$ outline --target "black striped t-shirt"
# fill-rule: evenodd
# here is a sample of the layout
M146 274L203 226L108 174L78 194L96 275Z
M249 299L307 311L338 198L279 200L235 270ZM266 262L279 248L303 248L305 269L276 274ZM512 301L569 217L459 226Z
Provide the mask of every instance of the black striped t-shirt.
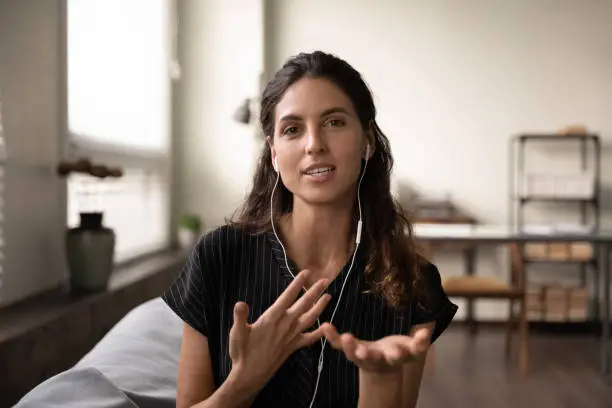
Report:
M215 384L219 386L227 377L231 369L228 345L229 334L233 320L233 309L236 302L243 301L249 305L249 322L254 322L277 298L287 287L293 279L286 267L283 251L273 232L249 234L230 226L224 226L202 236L192 251L185 265L172 285L162 296L170 308L188 324L207 337ZM364 250L359 249L333 322L340 333L350 332L362 340L373 340L394 334L407 334L413 325L435 321L434 340L445 330L457 311L457 306L450 302L442 288L440 275L436 267L430 264L423 269L424 280L429 288L430 307L424 310L411 301L412 307L403 312L388 308L382 297L363 292L368 289L362 276L365 264ZM282 407L308 407L312 398L317 376L317 369L321 343L316 341L312 346L298 350L286 361L258 395L252 406L269 408ZM327 343L325 349L323 369L317 392L315 407L356 407L358 399L358 368ZM320 318L321 322L329 321L350 265L349 261L326 291L333 296ZM293 274L297 274L295 263L287 259Z

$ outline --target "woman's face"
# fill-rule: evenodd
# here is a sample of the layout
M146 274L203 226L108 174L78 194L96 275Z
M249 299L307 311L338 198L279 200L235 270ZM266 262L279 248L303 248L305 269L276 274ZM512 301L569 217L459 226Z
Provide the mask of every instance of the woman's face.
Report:
M269 140L273 163L276 157L283 184L294 194L294 198L312 204L333 204L352 197L360 171L361 161L364 156L367 139L351 101L341 89L327 79L304 77L289 87L275 109L275 118L273 143Z

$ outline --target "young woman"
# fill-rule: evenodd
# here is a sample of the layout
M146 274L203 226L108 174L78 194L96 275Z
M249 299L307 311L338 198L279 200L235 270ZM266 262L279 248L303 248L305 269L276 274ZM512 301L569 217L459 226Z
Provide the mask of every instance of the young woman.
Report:
M358 72L341 59L320 51L293 57L277 72L262 94L260 122L267 139L254 178L253 187L240 211L228 224L202 236L175 282L163 296L168 305L185 321L179 365L177 407L403 407L416 406L427 348L446 328L458 309L445 295L437 268L417 254L409 222L390 194L390 176L393 162L388 141L376 123L376 112L371 93Z

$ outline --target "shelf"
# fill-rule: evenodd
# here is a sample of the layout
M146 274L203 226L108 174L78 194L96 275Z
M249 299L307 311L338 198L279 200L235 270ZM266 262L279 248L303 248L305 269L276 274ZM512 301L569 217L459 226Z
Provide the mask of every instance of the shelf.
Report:
M583 287L562 287L553 285L551 286L533 287L528 289L526 297L526 306L529 321L556 322L564 323L579 322L584 322L589 320L589 313L591 309L587 289Z
M543 196L533 196L527 197L523 196L519 196L515 198L519 200L523 203L532 202L562 202L569 203L567 202L588 203L598 203L599 201L597 196L593 196L588 198L584 197L565 197Z
M599 143L600 139L598 134L561 134L552 133L548 134L521 134L514 137L521 141L533 140L548 141L578 141L582 140L587 141L591 141Z
M517 196L527 198L538 198L568 200L582 200L591 199L596 196L597 190L597 178L595 172L583 171L579 173L569 174L563 174L535 172L528 172L521 177L517 191Z
M520 228L524 223L524 206L530 203L576 203L580 205L579 210L580 222L599 225L600 219L601 169L601 144L597 142L593 148L587 149L586 143L581 143L577 146L576 153L580 160L578 169L568 170L567 174L550 173L540 167L529 168L525 151L528 145L524 143L516 144L517 140L565 141L570 140L595 141L599 142L600 136L594 133L583 134L526 133L513 136L510 145L510 199L510 225Z
M562 213L555 220L554 207L550 206L546 215L546 223L560 229L560 224L575 223L574 228L589 230L597 230L600 224L601 166L601 147L600 135L593 133L524 133L512 137L510 141L510 225L519 230L526 230L530 224L538 223L537 218L527 217L528 203L577 203L579 206L567 207L576 209L576 220ZM584 242L563 243L546 243L544 239L542 242L526 244L522 253L522 261L531 266L524 277L529 285L529 276L540 271L539 264L558 265L562 264L576 269L580 276L580 289L562 289L553 287L559 282L554 278L539 295L535 294L530 295L531 309L529 318L530 322L558 325L575 325L588 324L596 312L590 305L599 303L599 292L588 290L587 279L596 277L595 273L598 266L596 248ZM573 147L578 160L577 166L568 169L561 161L564 174L553 172L548 167L536 162L532 163L527 151L532 145L527 141L537 141L553 143L574 142L568 147Z
M596 262L595 258L587 259L546 259L530 258L526 257L522 260L527 263L538 264L573 264L577 265L586 264L595 264Z
M542 242L540 243L530 243L525 245L525 250L524 259L544 261L555 261L559 262L564 261L584 263L594 258L594 249L592 245L579 242L565 243L550 243Z

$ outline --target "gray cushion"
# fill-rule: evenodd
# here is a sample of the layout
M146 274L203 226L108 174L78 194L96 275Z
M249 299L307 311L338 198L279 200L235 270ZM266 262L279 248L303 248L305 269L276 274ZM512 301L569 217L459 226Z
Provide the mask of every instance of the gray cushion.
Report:
M28 393L14 408L80 408L84 407L93 408L138 408L134 403L99 371L91 368L72 369L57 375L40 384Z
M111 329L98 344L71 369L43 383L26 395L17 407L71 407L75 404L80 407L128 408L175 408L175 402L178 361L180 350L183 323L167 306L160 298L155 298L135 308Z

